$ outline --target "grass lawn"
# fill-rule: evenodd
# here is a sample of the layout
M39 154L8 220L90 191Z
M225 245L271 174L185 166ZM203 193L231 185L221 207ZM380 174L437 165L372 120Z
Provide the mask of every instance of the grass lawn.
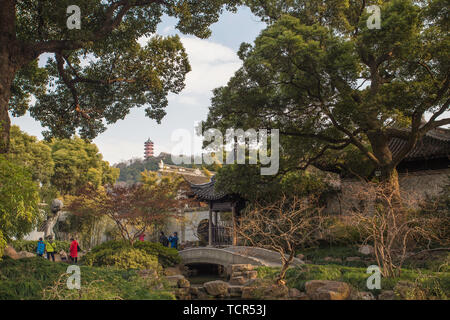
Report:
M312 248L301 252L309 263L301 267L290 268L287 272L286 276L287 286L295 288L304 291L306 282L310 280L329 280L346 282L359 291L368 291L366 284L367 278L370 276L366 272L368 266L376 263L373 257L368 257L363 255L358 252L357 247L331 247L327 248ZM396 284L400 281L408 281L416 285L427 292L432 297L436 297L440 299L448 299L450 296L450 274L448 266L448 262L450 257L450 253L441 253L438 260L435 256L431 261L419 261L411 260L406 262L399 278L382 278L381 283L381 290L374 290L370 291L376 296L383 290L393 290ZM265 279L274 279L280 268L258 267L258 277ZM360 257L361 261L346 261L346 257Z
M81 274L81 290L68 290L66 286L67 277L66 270L69 265L64 263L54 263L39 257L15 260L5 256L0 263L0 300L13 299L17 300L64 299L76 299L99 300L107 299L144 300L161 300L174 299L173 294L167 291L153 280L145 280L138 276L135 270L125 270L109 267L98 267L80 266Z

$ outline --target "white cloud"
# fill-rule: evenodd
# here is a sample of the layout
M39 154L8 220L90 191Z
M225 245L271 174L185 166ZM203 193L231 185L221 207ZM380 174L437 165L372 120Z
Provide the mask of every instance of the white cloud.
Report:
M182 94L210 94L214 88L225 85L233 74L238 70L241 65L241 61L233 50L220 44L205 40L194 38L182 38L181 40L188 54L192 70L187 76L186 81L186 87Z
M167 35L173 32L175 32L175 28L172 26L168 26L164 28L161 32L161 34Z
M181 40L187 52L192 71L187 74L186 79L186 87L178 97L183 97L187 94L190 95L194 94L209 95L213 89L225 85L237 70L241 67L242 63L235 52L232 49L221 44L206 40L190 37L181 37ZM141 37L138 41L141 45L145 45L149 39L148 37ZM193 100L191 96L189 99L191 105Z

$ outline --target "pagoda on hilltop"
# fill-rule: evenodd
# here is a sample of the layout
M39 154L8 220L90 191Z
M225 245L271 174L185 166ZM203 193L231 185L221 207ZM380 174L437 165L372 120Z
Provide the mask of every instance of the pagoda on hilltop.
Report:
M153 141L150 140L152 139L148 139L144 144L144 156L146 160L150 158L154 157L154 145Z

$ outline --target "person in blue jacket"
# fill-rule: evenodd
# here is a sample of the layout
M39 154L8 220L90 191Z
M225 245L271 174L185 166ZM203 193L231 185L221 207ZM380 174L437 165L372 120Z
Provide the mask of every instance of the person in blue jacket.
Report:
M36 251L38 256L42 257L44 255L45 249L45 243L44 243L42 238L39 238L39 240L37 244L37 248Z
M178 239L179 241L177 234L177 232L174 232L173 235L170 236L168 240L169 240L170 244L170 247L173 248L178 249Z

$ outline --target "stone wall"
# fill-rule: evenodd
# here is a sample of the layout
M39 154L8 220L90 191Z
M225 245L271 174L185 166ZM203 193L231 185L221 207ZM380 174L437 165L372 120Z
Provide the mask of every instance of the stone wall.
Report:
M438 195L450 176L450 169L443 169L441 170L433 170L413 172L405 174L399 174L399 180L400 188L405 197L415 201L415 206L428 195L429 196ZM364 195L357 191L358 190L365 188L365 183L358 180L348 179L342 179L340 183L340 192L327 198L327 203L326 212L330 214L340 214L344 215L350 212L354 208L358 208L368 202Z

